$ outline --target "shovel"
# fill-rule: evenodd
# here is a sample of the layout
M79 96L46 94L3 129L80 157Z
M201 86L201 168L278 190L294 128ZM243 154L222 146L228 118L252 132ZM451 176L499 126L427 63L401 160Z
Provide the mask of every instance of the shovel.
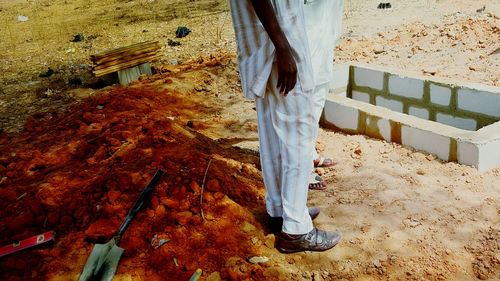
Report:
M111 281L116 271L119 261L124 250L116 245L132 220L141 208L146 198L152 191L163 174L163 170L158 170L155 174L150 182L142 192L118 230L117 234L109 241L105 244L96 244L93 249L88 258L84 268L79 278L80 281L95 280L102 280Z

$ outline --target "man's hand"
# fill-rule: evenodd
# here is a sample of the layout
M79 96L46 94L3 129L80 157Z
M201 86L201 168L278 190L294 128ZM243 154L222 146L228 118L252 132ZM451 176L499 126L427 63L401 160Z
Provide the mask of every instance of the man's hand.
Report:
M292 55L290 48L282 50L280 49L276 49L277 60L278 72L278 80L277 87L282 95L286 96L295 86L297 82L297 66L295 61Z
M279 25L276 15L272 6L270 0L251 0L256 13L274 45L276 49L276 54L278 69L278 82L277 87L282 95L286 96L295 86L297 79L297 66L295 60L292 55L292 50L286 37Z

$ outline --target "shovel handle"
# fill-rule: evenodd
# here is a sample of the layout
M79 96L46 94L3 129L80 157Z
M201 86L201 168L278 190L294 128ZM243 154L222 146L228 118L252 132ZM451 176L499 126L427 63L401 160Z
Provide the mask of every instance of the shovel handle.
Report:
M117 237L121 237L129 225L132 220L136 215L141 208L146 198L150 195L152 191L159 181L164 172L161 170L157 170L153 177L146 187L142 192L139 197L134 204L132 209L129 212L127 216L121 225L117 233Z

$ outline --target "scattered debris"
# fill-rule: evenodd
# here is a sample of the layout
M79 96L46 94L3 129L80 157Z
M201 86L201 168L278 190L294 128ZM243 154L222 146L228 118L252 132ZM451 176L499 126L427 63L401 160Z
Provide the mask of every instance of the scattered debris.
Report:
M373 52L376 54L380 54L386 52L386 51L384 46L380 44L378 44L373 47Z
M172 40L173 39L168 39L167 41L167 45L172 47L176 46L180 46L181 44L181 42Z
M190 29L185 26L179 26L176 31L175 33L177 38L182 38L188 35L191 31Z
M433 76L436 75L437 71L438 72L436 68L429 67L429 68L422 69L422 72L425 74Z
M19 15L17 18L18 21L21 22L25 22L29 20L28 16Z
M420 168L418 169L417 169L416 173L419 175L425 175L426 174L425 170L424 170Z
M246 221L242 223L241 230L247 233L250 233L256 231L256 227L248 222Z
M212 162L212 158L210 158L210 159L208 162L207 167L205 171L201 188L200 197L200 212L203 220L205 220L205 218L203 210L203 196L205 187L206 179L210 166Z
M391 9L392 7L391 3L387 2L388 3L379 3L378 7L376 8L381 9Z
M151 246L155 249L157 249L161 247L165 244L169 242L170 242L170 240L166 238L159 238L164 236L165 235L161 235L155 234L151 240Z
M49 67L48 70L39 74L39 77L43 77L44 78L52 76L55 72L54 70Z
M500 52L500 47L498 48L489 54L489 56L499 54Z
M200 279L198 278L200 278L202 274L202 270L198 268L193 274L189 280L190 281L196 281Z
M80 42L84 40L85 38L84 34L80 33L73 35L73 39L69 41L74 42Z
M382 265L379 259L377 259L373 261L373 266L376 268L381 268L382 266Z
M18 197L17 198L16 200L19 201L24 198L27 194L26 192L24 193Z
M476 10L477 13L483 13L485 11L486 7L484 4L483 7L479 9Z
M269 262L270 259L268 257L262 256L254 256L249 259L249 262L253 264L261 264Z

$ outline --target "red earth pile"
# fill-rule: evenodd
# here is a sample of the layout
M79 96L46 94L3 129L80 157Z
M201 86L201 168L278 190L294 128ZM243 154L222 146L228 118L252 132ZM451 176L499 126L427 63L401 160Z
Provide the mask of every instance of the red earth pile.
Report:
M223 149L215 142L172 121L171 116L179 115L186 111L204 111L195 103L183 103L178 94L167 91L161 92L146 88L117 88L74 106L66 113L35 116L28 121L24 130L21 134L0 136L0 246L50 230L56 231L58 237L54 243L23 251L0 259L0 280L76 280L95 242L107 241L115 231L142 190L158 167L166 172L150 199L128 229L120 243L125 250L116 275L125 279L142 280L187 280L197 268L201 268L205 276L216 271L224 278L236 280L269 280L265 268L247 262L247 258L260 254L260 249L251 242L252 238L264 239L261 225L264 219L264 194L256 158L231 149ZM154 236L170 241L156 249L150 244ZM204 175L210 159L212 159L203 193L201 189ZM206 219L200 214L202 206Z

